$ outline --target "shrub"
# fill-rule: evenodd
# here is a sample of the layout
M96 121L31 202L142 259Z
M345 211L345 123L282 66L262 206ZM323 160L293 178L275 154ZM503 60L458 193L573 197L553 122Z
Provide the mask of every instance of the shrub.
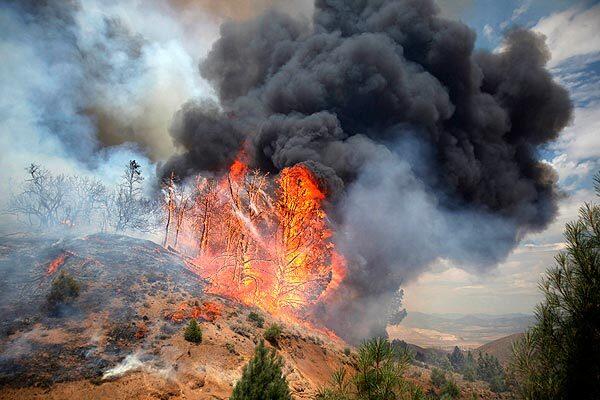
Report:
M257 327L262 328L264 325L264 317L261 315L255 312L251 312L248 316L248 320L254 322Z
M255 350L253 358L244 368L242 376L235 386L232 394L229 400L292 400L287 382L282 373L283 362L280 356L277 356L274 349L269 350L264 346L264 342L261 340Z
M343 351L344 355L349 356L351 355L351 349L349 347L345 347Z
M68 302L78 296L80 291L80 285L75 279L63 271L62 270L58 276L52 282L50 291L47 297L48 304L52 307L62 303Z
M463 372L463 376L466 381L472 382L476 380L477 379L476 372L474 368L475 367L466 367Z
M490 385L490 390L493 392L498 393L507 391L507 385L506 385L504 377L499 376L495 376L488 382Z
M379 337L370 340L362 344L358 350L358 372L355 379L357 392L360 398L373 399L383 399L394 398L398 388L403 381L402 374L409 362L398 362L397 354L393 346L385 338Z
M447 380L445 384L444 384L440 393L440 397L443 398L456 399L460 397L460 390L455 382L451 380Z
M323 388L319 389L315 398L317 400L350 400L350 381L347 376L347 372L344 368L340 368L332 374L331 379L331 387Z
M352 399L348 395L340 394L329 388L320 388L315 396L315 400L348 400Z
M414 358L416 360L434 367L436 367L446 371L452 371L453 369L451 364L447 355L435 349L424 349L424 351L417 351Z
M458 372L462 371L465 366L465 358L461 350L456 346L455 346L452 353L448 356L450 362L454 370Z
M225 345L225 346L229 352L229 353L234 354L236 354L236 352L234 344L227 342Z
M445 373L441 370L437 368L432 368L431 373L430 379L433 386L439 388L441 387L447 382Z
M202 332L200 327L195 319L191 319L186 327L184 332L184 336L185 340L197 344L202 342Z
M277 341L281 335L282 331L282 328L277 324L271 324L266 330L264 334L264 338L269 342L273 344L277 343Z
M400 363L414 363L416 354L409 346L405 341L395 339L390 343L393 348L397 359Z
M426 400L430 399L425 393L421 387L414 383L408 381L403 384L402 392L405 394L401 399L412 400Z
M505 377L505 373L497 358L488 354L480 354L477 360L476 371L478 378L490 384L490 389L495 392L501 392L506 390Z
M316 399L321 400L377 400L400 399L423 400L427 398L423 390L414 384L403 379L403 374L409 364L409 357L399 356L397 347L383 338L375 338L363 343L357 350L357 359L356 372L354 376L347 377L346 370L341 369L332 374L331 383L328 387L320 389Z

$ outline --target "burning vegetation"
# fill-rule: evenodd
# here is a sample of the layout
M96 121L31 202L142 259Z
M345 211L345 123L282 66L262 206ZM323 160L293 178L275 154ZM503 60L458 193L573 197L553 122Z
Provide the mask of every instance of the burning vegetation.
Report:
M197 319L211 322L215 321L217 317L221 315L221 308L217 303L211 302L205 302L201 305L197 304L191 304L187 302L182 302L174 313L169 313L166 317L172 321L178 323L180 323L188 319Z
M67 259L72 255L68 252L64 252L60 254L48 264L47 271L47 275L50 275L57 271L59 267L63 265Z
M308 167L300 164L284 169L275 180L266 174L251 170L239 158L231 166L229 172L220 178L196 177L192 185L177 185L173 175L164 183L166 222L164 245L173 247L189 257L190 268L209 282L208 291L233 298L250 305L255 305L273 315L289 320L301 316L305 317L310 307L336 288L344 274L344 258L335 250L330 225L322 205L327 195L320 187L317 179Z

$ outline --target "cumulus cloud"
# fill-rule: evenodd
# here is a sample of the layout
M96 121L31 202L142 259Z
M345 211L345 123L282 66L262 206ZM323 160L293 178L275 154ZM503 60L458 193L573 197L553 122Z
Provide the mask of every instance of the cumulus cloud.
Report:
M574 57L579 57L583 58L582 62L586 63L600 59L600 3L587 8L580 4L569 8L561 12L554 13L547 17L541 18L532 29L545 35L552 56L549 62L550 67L556 66Z
M575 189L592 173L596 172L599 166L597 161L592 160L578 161L566 153L561 152L553 158L547 162L556 170L560 178L559 182L562 189L567 191Z
M591 159L598 159L600 156L600 143L598 140L598 132L600 132L600 103L596 102L585 107L579 107L575 109L575 115L574 124L566 129L564 134L561 138L556 147L567 153L569 157L576 160Z

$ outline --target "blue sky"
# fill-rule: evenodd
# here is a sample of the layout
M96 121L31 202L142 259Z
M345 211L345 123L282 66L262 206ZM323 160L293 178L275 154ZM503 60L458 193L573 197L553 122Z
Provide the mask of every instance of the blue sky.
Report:
M446 15L459 19L476 30L478 37L476 44L478 48L499 51L502 45L502 33L514 25L524 26L545 35L552 56L549 67L554 77L569 89L574 103L574 120L564 131L558 141L541 151L540 157L557 169L560 186L567 196L561 201L558 219L545 231L526 236L522 242L505 261L487 275L475 276L443 260L432 266L431 270L405 288L405 304L409 311L470 313L475 312L495 313L532 312L535 305L541 298L537 285L545 269L552 264L554 255L564 246L562 233L565 223L576 218L578 209L583 202L596 200L592 190L592 178L600 168L600 1L532 0L495 1L491 0L440 0L439 4Z

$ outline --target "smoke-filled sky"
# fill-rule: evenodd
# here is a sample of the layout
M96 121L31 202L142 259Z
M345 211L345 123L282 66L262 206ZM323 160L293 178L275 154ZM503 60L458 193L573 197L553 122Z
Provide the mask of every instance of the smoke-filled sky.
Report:
M396 1L339 1L257 0L173 0L169 1L53 0L3 2L0 6L0 51L3 61L0 71L0 155L1 193L8 194L28 163L37 161L55 171L94 174L110 184L117 178L126 159L137 158L150 178L173 169L182 175L223 169L243 148L253 165L271 173L298 162L309 162L331 194L331 210L339 231L338 243L351 261L348 298L360 299L360 313L389 302L395 287L402 283L407 309L434 312L528 312L538 299L536 282L562 241L561 233L564 222L575 217L577 205L591 198L591 176L599 167L600 139L596 132L600 113L600 5L589 2L511 0L504 2L484 0Z
M461 270L459 264L445 261L434 264L431 270L405 288L405 302L408 309L430 312L455 313L495 313L530 312L540 299L537 285L544 270L553 263L553 258L564 242L562 234L565 223L576 218L579 206L586 201L597 201L591 190L593 176L600 168L600 66L600 3L588 1L509 1L505 2L467 1L456 7L457 2L447 1L451 13L478 31L477 47L493 49L501 49L502 31L512 24L520 24L545 35L551 54L549 65L552 75L568 89L574 104L574 118L555 143L542 150L541 158L554 167L559 177L559 185L566 195L559 203L558 215L555 221L541 233L527 235L510 256L495 269L484 275L474 275Z

